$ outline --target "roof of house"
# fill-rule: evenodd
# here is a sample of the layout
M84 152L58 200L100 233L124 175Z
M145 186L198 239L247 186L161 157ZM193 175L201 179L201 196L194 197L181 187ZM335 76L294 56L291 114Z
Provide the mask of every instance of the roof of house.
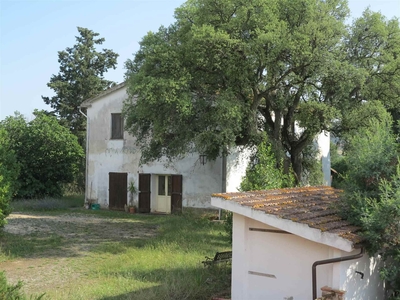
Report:
M314 187L308 187L292 188L245 192L237 193L224 193L212 195L212 204L219 207L231 210L254 218L254 211L262 213L265 217L259 216L258 220L267 224L303 237L348 251L352 250L356 244L360 243L363 239L357 234L361 228L352 225L347 221L343 219L339 216L338 211L334 204L340 201L341 190L326 186L318 186ZM335 242L335 238L341 240L341 243ZM315 231L320 231L317 235Z
M80 106L83 107L90 107L92 103L105 96L111 93L124 87L125 87L125 82L123 82L107 89L96 96L86 100L82 102Z

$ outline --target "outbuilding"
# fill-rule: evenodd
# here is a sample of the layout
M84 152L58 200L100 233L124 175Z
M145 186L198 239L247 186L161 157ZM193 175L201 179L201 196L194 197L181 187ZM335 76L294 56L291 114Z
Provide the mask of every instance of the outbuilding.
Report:
M359 228L351 225L340 217L335 206L340 200L342 191L326 186L321 186L234 193L212 194L211 205L233 212L232 300L252 299L287 300L314 300L322 296L330 296L325 299L352 299L373 300L384 299L384 284L379 277L379 257L370 258L361 246L362 239L358 234Z

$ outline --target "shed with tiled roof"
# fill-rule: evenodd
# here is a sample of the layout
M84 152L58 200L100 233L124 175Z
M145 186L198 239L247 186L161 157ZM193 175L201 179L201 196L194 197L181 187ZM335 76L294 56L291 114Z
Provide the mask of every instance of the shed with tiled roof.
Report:
M232 282L232 299L313 299L313 289L324 287L324 293L332 293L344 299L382 299L384 290L377 271L378 258L370 258L359 249L362 241L359 228L342 219L338 213L337 205L343 195L343 191L326 186L318 186L232 193L212 194L211 205L233 212L233 243ZM315 279L313 284L312 266L315 262ZM344 261L333 263L328 262L333 258Z

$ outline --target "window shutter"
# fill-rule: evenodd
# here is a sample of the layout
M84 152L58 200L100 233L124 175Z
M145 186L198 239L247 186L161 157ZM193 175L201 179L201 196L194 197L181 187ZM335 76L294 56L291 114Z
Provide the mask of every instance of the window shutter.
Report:
M177 212L181 212L182 210L182 175L171 175L171 187L172 191L171 196L171 212L175 213Z

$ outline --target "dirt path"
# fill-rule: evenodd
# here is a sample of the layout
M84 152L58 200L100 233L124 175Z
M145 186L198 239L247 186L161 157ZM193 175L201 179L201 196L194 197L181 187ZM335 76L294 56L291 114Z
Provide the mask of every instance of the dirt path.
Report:
M132 239L153 237L156 233L157 228L133 219L121 218L106 218L71 212L59 215L53 215L37 213L13 213L7 218L8 223L4 228L6 232L19 236L23 239L30 240L34 239L36 247L40 247L41 238L48 247L43 250L36 249L26 256L10 261L0 262L0 270L5 270L8 281L15 283L19 280L24 280L25 291L29 293L38 293L45 290L47 286L60 287L68 281L75 281L82 277L86 270L79 268L79 259L84 259L90 254L90 250L104 243ZM54 247L49 246L49 237L53 238Z

